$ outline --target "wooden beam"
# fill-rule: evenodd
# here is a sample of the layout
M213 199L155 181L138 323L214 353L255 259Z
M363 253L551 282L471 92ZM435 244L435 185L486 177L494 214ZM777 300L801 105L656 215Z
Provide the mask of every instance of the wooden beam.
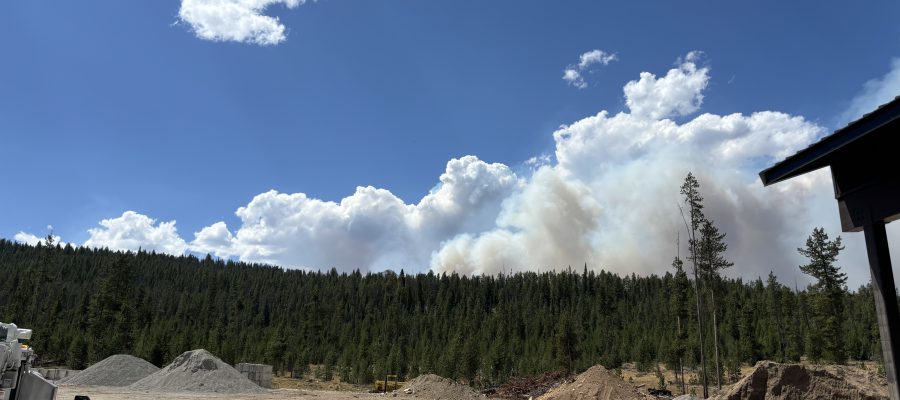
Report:
M900 338L900 314L898 310L897 297L890 258L885 223L883 221L866 224L864 230L872 280L872 284L884 361L889 394L892 400L900 400L900 390L897 385L900 381L900 372L897 368L896 362L900 359L900 343L895 343L895 338Z

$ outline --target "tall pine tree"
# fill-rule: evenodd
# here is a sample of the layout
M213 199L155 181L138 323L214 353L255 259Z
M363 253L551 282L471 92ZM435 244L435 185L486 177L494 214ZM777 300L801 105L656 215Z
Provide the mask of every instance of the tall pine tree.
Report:
M703 212L702 197L699 192L700 186L699 182L689 171L681 187L680 193L684 196L684 201L688 207L690 220L689 226L686 227L689 238L689 257L693 265L694 283L696 299L698 333L699 341L700 364L703 388L703 398L708 397L708 379L707 377L703 335L702 301L700 271L700 266L699 241L697 237L697 232L705 219Z
M823 228L815 228L811 236L807 239L805 248L798 248L798 252L809 259L809 263L799 266L802 272L815 278L817 282L812 286L811 294L813 299L814 323L814 329L823 341L823 356L827 362L844 363L846 359L843 336L844 304L845 286L847 278L835 264L839 254L843 249L841 237L830 240Z
M699 256L701 269L706 279L710 295L710 307L712 311L714 350L717 389L721 389L721 370L720 363L718 317L719 308L716 295L719 287L720 271L734 265L724 257L728 247L724 240L726 233L720 231L711 220L704 218L701 224L700 231Z

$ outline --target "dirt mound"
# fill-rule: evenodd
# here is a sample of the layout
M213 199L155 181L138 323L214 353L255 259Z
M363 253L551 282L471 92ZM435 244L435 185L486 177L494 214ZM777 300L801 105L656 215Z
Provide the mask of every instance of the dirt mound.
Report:
M558 371L556 372L548 372L541 375L528 377L517 377L513 378L496 388L489 396L493 398L510 399L520 400L540 396L565 382L568 377L565 373Z
M597 365L577 376L574 381L562 384L539 398L543 400L585 400L589 399L604 400L618 400L645 399L634 386L626 382L619 377L611 373L601 366Z
M757 363L752 373L738 382L723 395L715 398L719 400L743 400L766 399L782 400L791 399L815 399L836 398L852 400L888 399L886 380L873 372L849 366L811 366L795 364L782 364L766 361Z
M167 392L207 392L233 394L246 393L265 393L266 391L245 377L229 365L205 350L201 349L185 352L178 356L171 364L131 385L130 388L137 390Z
M60 380L58 384L73 385L111 386L116 387L127 386L154 373L160 369L143 359L127 355L121 354L111 356L73 375L68 376Z
M470 387L466 385L432 374L426 374L413 379L407 382L399 391L413 397L433 400L454 399L465 400L484 399L485 397Z

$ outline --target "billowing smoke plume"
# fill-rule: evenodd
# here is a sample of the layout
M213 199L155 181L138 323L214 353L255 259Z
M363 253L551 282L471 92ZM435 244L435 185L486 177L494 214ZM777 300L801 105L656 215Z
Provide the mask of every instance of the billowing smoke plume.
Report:
M761 169L798 151L827 133L823 128L802 118L772 111L724 115L702 114L680 124L671 119L691 114L700 108L709 79L709 68L699 66L700 54L693 52L661 78L645 72L623 87L628 111L610 115L607 110L560 128L554 133L556 164L542 166L521 190L505 203L496 228L478 235L463 234L445 243L432 258L431 267L438 271L456 271L470 273L577 268L605 269L621 273L659 273L666 270L679 250L686 256L685 224L681 216L679 187L689 170L699 177L707 215L728 235L729 257L736 265L728 274L750 278L763 277L771 270L788 282L798 278L801 284L809 279L800 275L797 266L805 261L796 251L815 226L824 226L834 236L841 232L828 169L822 170L767 188L762 187L757 174ZM868 281L867 261L861 235L844 235L847 248L840 262L851 276L850 285L860 285ZM895 251L900 245L898 226L888 226ZM870 99L865 95L853 103L884 102L891 98ZM884 93L869 82L865 93ZM883 81L893 83L894 70Z
M756 173L761 169L805 147L827 133L825 129L800 117L772 111L725 115L695 114L701 108L710 77L710 68L703 64L701 54L693 51L660 77L647 72L624 86L626 111L613 114L605 110L554 131L555 157L539 156L525 162L534 172L520 177L504 164L488 163L470 155L449 161L438 185L417 203L408 204L385 189L359 186L353 194L337 202L272 191L260 194L235 212L242 224L233 231L222 221L201 229L189 243L179 238L173 222L160 222L133 212L101 222L101 226L90 230L88 246L135 250L139 247L175 254L194 252L298 268L352 270L398 269L475 274L588 267L623 273L660 273L666 271L677 252L678 236L683 257L687 246L680 206L679 187L689 170L699 177L707 215L727 234L728 256L735 264L730 275L757 278L773 270L785 280L801 279L797 266L804 261L796 251L815 226L823 226L834 236L841 231L827 169L763 189ZM869 281L862 235L845 235L847 249L841 260L853 286ZM871 82L854 105L887 100L884 91L876 88ZM900 249L898 222L888 226L893 248ZM894 82L892 71L883 82ZM21 232L22 240L36 240Z
M559 129L554 134L557 164L540 168L521 191L507 201L495 229L478 235L464 234L445 243L432 259L432 267L439 271L494 273L503 269L526 270L588 266L621 272L649 273L665 270L677 252L676 240L685 231L679 209L679 185L689 170L699 175L708 215L728 234L731 256L743 271L757 276L797 260L791 255L810 227L808 205L831 193L822 173L783 184L773 190L761 188L757 175L762 166L805 147L825 131L800 117L774 112L722 115L703 114L681 124L667 118L687 115L699 108L709 79L709 69L699 67L694 53L661 78L643 72L639 80L626 83L625 96L629 111L612 115L604 111Z

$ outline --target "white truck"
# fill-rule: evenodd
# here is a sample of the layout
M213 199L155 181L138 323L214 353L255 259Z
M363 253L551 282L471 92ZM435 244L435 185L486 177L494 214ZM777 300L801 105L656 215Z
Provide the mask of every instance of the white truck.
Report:
M20 329L14 324L0 323L0 400L54 400L56 396L57 386L43 378L40 374L30 369L34 358L34 350L26 344L20 342L20 340L30 340L32 333L31 329Z

